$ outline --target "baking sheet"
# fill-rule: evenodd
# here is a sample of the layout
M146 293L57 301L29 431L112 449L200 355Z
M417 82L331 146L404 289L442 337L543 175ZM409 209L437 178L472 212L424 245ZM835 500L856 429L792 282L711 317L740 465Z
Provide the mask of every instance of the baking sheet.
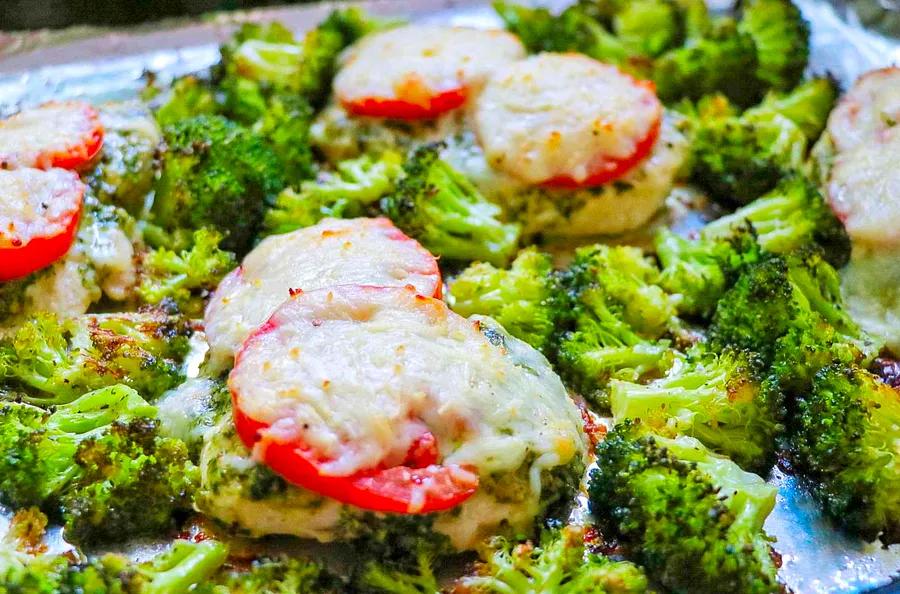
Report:
M0 114L16 111L21 105L77 97L98 101L132 98L143 86L143 74L151 70L164 79L210 67L218 58L218 45L243 21L279 20L298 30L308 29L321 20L336 4L322 3L314 5L236 13L189 22L176 22L124 31L81 28L60 32L0 33ZM860 592L878 589L879 593L900 592L900 544L886 548L877 543L865 543L832 530L798 480L775 468L768 480L779 487L777 504L765 527L776 540L775 547L782 557L781 576L791 590L798 593ZM843 19L831 4L817 0L794 0L813 25L810 72L817 74L830 73L846 87L865 70L900 62L900 41L863 30L857 23ZM480 0L374 0L356 3L376 14L409 16L418 19L488 27L500 24L487 2ZM159 548L160 543L138 543L128 549L134 556L145 557ZM60 549L66 546L56 530L49 535L53 549ZM0 535L5 531L6 518L0 512ZM568 2L555 1L543 3L558 7ZM723 7L721 0L712 0L713 7Z

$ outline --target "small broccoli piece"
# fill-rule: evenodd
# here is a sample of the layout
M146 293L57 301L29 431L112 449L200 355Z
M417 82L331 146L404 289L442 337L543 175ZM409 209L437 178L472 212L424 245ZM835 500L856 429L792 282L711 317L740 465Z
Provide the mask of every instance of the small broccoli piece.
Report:
M3 471L0 481L0 498L13 506L36 505L61 518L65 525L67 538L78 543L118 540L138 535L155 534L174 527L173 511L190 508L190 492L197 479L196 469L188 459L187 447L182 441L160 437L154 409L128 386L118 385L88 393L50 413L27 404L7 403L0 407L0 417L4 422L0 435L0 465Z
M164 248L152 249L142 255L140 269L140 283L137 290L143 302L154 305L173 306L179 311L191 317L199 317L202 313L205 303L205 298L218 284L223 277L237 265L235 254L218 248L223 238L217 231L205 227L193 232L193 241L190 248L177 252Z
M559 15L553 15L547 8L534 8L513 4L500 0L493 3L494 8L504 22L507 29L518 36L531 53L577 51L596 59L614 63L620 63L628 59L628 51L624 43L588 13L587 8L578 3L569 7Z
M359 580L365 590L377 592L386 592L394 594L435 594L442 591L434 571L433 566L436 559L433 549L423 544L418 547L415 554L413 563L400 564L393 562L379 562L372 560L368 561L363 570Z
M769 93L760 104L747 110L744 114L748 119L765 119L777 114L789 119L801 128L809 141L814 142L822 133L827 123L828 117L836 101L839 91L834 80L827 78L813 78L786 92L781 93L773 92Z
M464 316L476 314L491 316L515 337L548 354L551 349L551 341L560 321L566 313L559 275L554 269L551 256L531 247L521 251L508 269L498 269L488 263L476 263L467 268L450 283L450 301L452 309Z
M759 260L762 253L751 229L730 228L730 235L715 238L689 239L681 237L668 230L661 231L655 238L656 253L662 267L659 283L662 288L677 298L676 307L679 314L698 317L705 319L711 316L719 300L725 292L737 279L744 267Z
M155 222L168 229L183 227L194 229L208 227L223 230L226 234L222 247L227 250L242 253L248 249L261 223L267 205L284 186L279 159L259 135L220 116L199 116L180 121L164 130L167 149L163 156L162 173L158 181L152 213Z
M390 151L383 154L376 160L368 156L338 162L335 172L321 174L318 180L302 182L299 192L289 188L279 194L273 207L266 213L264 224L266 232L270 234L286 233L299 228L310 226L327 217L348 218L364 216L372 209L377 207L378 200L393 191L397 179L402 172L401 157Z
M825 79L816 79L802 85L787 94L770 96L758 106L737 116L732 110L719 107L717 114L708 110L697 117L693 143L695 160L692 176L693 181L710 193L713 198L721 202L744 204L773 189L785 175L802 170L809 143L815 139L824 127L835 96L834 84Z
M153 415L154 409L135 392L124 386L113 386L85 394L69 404L59 406L52 414L43 409L23 403L7 402L0 404L0 444L2 472L0 476L0 496L5 503L16 508L42 504L55 495L77 475L77 468L73 463L80 441L103 431L114 422L136 416Z
M900 424L900 391L880 381L877 377L857 367L837 364L822 369L816 374L810 391L800 396L790 438L790 448L792 459L799 471L812 481L812 493L830 517L843 528L870 541L879 536L884 546L900 542L900 451L896 448L897 428Z
M190 509L192 489L199 479L195 467L190 463L188 449L182 441L159 437L159 423L154 419L136 418L126 422L115 422L103 435L85 440L80 443L74 459L79 475L58 497L67 539L82 544L109 542L142 535L154 535L175 527L173 511Z
M150 105L155 107L155 118L159 125L163 127L171 125L185 119L200 115L211 115L217 113L219 109L214 92L208 81L202 80L192 75L188 75L175 80L165 92L153 98Z
M541 592L560 594L592 593L597 594L642 594L648 590L648 581L642 570L630 562L614 561L600 555L586 552L583 530L570 526L560 529L548 530L542 535L539 547L531 543L516 544L501 538L494 539L491 544L492 552L486 563L479 565L476 575L462 578L461 584L467 591L503 594L527 594Z
M713 348L718 349L728 346L755 351L769 364L784 390L790 394L796 394L806 389L817 370L834 362L868 364L877 354L881 346L859 328L842 307L839 276L817 251L805 250L786 256L772 256L747 268L731 290L724 295L717 308L708 334Z
M614 15L612 23L615 34L632 55L656 56L673 46L679 40L680 34L679 16L675 3L665 0L635 0L622 4L621 9Z
M169 316L158 310L149 310L144 312L88 315L60 320L51 314L39 313L26 320L12 336L0 341L0 378L34 391L29 401L45 404L67 403L86 391L120 383L129 385L151 399L181 382L183 378L182 364L189 347L189 338L193 330L188 320L179 316Z
M756 74L759 79L771 88L778 90L787 90L793 88L799 81L807 64L809 53L810 27L791 0L751 0L742 4L742 13L738 28L753 39L756 48L758 63Z
M757 66L756 48L751 36L741 32L730 19L724 18L717 20L704 37L689 40L686 45L668 50L653 61L652 78L656 84L659 97L665 102L676 101L683 98L697 99L713 93L722 93L735 103L742 106L753 105L762 97L764 90L755 73Z
M230 569L222 570L206 582L190 591L195 594L337 594L342 591L340 580L328 573L320 564L303 559L285 557L255 559L248 569Z
M726 238L748 222L752 225L760 246L769 252L784 253L812 244L817 244L821 247L828 262L838 268L849 262L850 250L850 240L842 224L837 218L816 186L799 174L783 180L775 189L732 213L709 223L700 232L704 239Z
M683 434L697 438L708 448L728 456L745 469L766 472L774 462L775 440L782 433L783 400L778 388L765 378L766 369L759 357L752 353L727 349L718 354L692 349L685 361L673 368L665 377L643 384L614 380L610 382L609 399L615 423L638 419L643 426L658 434L672 436Z
M761 593L782 591L776 576L777 568L770 555L769 541L762 529L765 519L774 507L776 490L757 475L745 472L732 462L709 451L697 440L685 436L672 439L640 433L640 425L627 422L616 427L597 447L597 467L591 471L589 481L589 504L605 536L615 538L631 550L650 576L674 591L704 593L708 592Z
M444 147L444 143L432 143L416 149L404 163L404 172L394 193L381 201L382 210L402 229L417 239L428 249L445 259L465 261L483 261L503 266L511 257L517 248L520 232L519 225L500 222L502 211L500 207L488 201L468 179L440 158L440 152Z
M562 335L558 356L560 364L573 384L588 395L595 394L611 376L635 380L647 374L665 369L671 362L667 343L661 340L675 314L674 301L658 285L660 270L636 247L596 245L577 249L575 259L564 280L566 288L574 303L570 312L572 329Z
M301 97L287 94L281 94L270 97L265 112L259 121L254 125L253 130L266 138L284 167L285 177L289 183L297 183L311 177L315 171L314 158L310 144L309 137L313 114L313 110L307 101Z

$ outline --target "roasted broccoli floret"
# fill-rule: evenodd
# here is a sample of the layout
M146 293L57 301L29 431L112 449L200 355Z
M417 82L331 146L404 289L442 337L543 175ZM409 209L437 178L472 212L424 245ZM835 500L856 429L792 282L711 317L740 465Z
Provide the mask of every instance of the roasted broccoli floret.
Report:
M714 454L693 438L684 436L671 439L640 432L640 425L626 422L612 430L597 447L597 467L589 473L589 505L606 537L619 539L646 569L650 577L676 592L716 593L720 592L751 593L781 592L776 576L777 568L770 554L769 541L762 529L765 519L774 507L776 490L758 476L744 471L728 459Z
M98 314L58 320L53 314L39 313L26 320L13 335L0 341L0 377L31 392L29 401L44 404L68 403L86 391L120 383L127 384L151 400L183 380L182 364L189 347L189 338L193 331L188 319L178 316L169 316L157 309L134 313Z
M237 265L235 254L218 248L223 238L216 230L204 228L194 232L190 248L177 252L164 248L152 249L141 255L138 294L145 303L167 307L173 306L182 313L191 317L200 317L205 304L205 298L218 284L221 279Z
M299 192L289 188L279 193L274 205L266 214L264 222L265 232L272 234L286 233L299 228L310 226L327 217L348 218L363 216L377 206L378 200L391 192L402 170L402 159L397 153L387 152L376 159L366 156L339 162L334 172L324 172L314 181L302 182Z
M829 516L845 529L870 541L880 536L883 544L888 545L900 542L900 453L897 448L897 429L900 425L900 391L880 381L877 377L858 367L836 364L821 369L814 378L811 390L799 397L790 440L791 457L799 471L812 481L812 493Z
M682 434L697 438L708 448L728 456L745 469L766 472L774 462L775 440L782 432L783 400L777 385L766 378L766 369L760 358L753 353L727 349L718 354L692 348L685 360L674 366L666 376L644 384L615 380L610 381L609 399L614 421L620 423L626 420L640 421L642 426L660 435L674 436Z
M859 327L842 308L838 274L816 250L805 250L785 256L772 256L747 268L731 290L724 295L717 308L708 334L713 348L720 349L729 346L758 352L771 367L783 387L790 395L805 390L816 371L835 361L866 364L878 353L880 346Z
M248 568L236 568L221 570L209 580L191 591L196 594L336 594L343 591L341 582L323 568L320 564L304 559L285 557L255 559Z
M775 253L786 253L815 243L821 247L828 262L838 268L848 263L850 252L850 240L842 224L837 218L815 185L799 174L783 180L775 189L731 213L707 224L701 231L703 239L716 239L727 238L750 222L759 244L765 250Z
M116 385L91 392L50 412L24 403L7 402L0 406L0 499L14 507L39 506L65 524L67 538L79 544L158 533L174 527L173 511L190 507L190 492L197 477L183 442L159 436L154 408L128 386Z
M450 283L450 306L458 313L465 316L476 314L487 315L498 321L512 335L549 354L553 337L558 325L567 312L559 275L554 269L551 256L531 247L521 251L508 269L498 269L487 263L476 263L466 269Z
M660 270L637 248L596 245L578 249L573 263L564 281L573 304L570 312L572 329L562 335L558 356L561 366L575 387L588 395L597 396L597 392L611 376L634 380L666 368L671 363L666 341L661 340L675 314L674 300L658 286Z
M215 93L208 80L203 80L191 74L177 79L164 91L155 95L151 100L151 106L156 108L154 114L159 126L168 126L189 118L200 115L211 115L217 113L220 109L215 97Z
M439 157L444 143L433 143L418 148L409 157L404 165L404 172L394 193L381 200L382 210L402 229L420 241L428 249L447 260L472 261L483 261L498 265L505 265L517 249L520 232L519 225L503 223L500 219L502 212L500 207L488 201L466 177Z
M834 89L830 81L814 80L803 85L786 95L773 95L760 105L739 115L728 109L719 109L717 114L699 113L693 141L694 161L692 180L721 202L744 204L772 189L785 175L802 170L809 142L815 138L824 126L834 98Z
M642 570L634 564L624 561L613 561L606 557L586 551L583 530L571 526L560 529L545 531L538 546L529 542L517 544L502 538L492 540L490 555L485 563L479 565L475 576L461 578L461 585L468 591L481 593L514 594L546 593L563 594L589 593L600 594L642 594L648 590L648 581Z
M221 230L226 234L222 248L241 254L248 249L261 223L267 205L284 186L281 163L267 143L257 134L223 117L202 115L181 121L163 130L167 148L163 156L162 172L157 184L152 212L155 222L169 229L180 227L194 229L209 227Z
M15 551L0 551L0 592L8 594L181 594L194 591L194 587L205 582L225 561L227 549L223 544L210 540L197 543L179 539L167 550L144 563L133 563L121 555L109 554L99 557L93 557L82 563L74 564L64 555L43 554L35 557Z
M668 50L653 61L651 72L660 98L665 102L676 101L683 98L696 99L715 93L721 93L740 106L748 106L757 103L764 93L764 88L755 75L758 63L755 45L751 36L739 30L732 19L720 17L704 36L689 40L686 45Z
M664 230L657 234L655 241L656 254L662 267L659 285L676 298L676 308L679 314L705 319L711 316L719 300L725 292L737 279L740 273L746 266L759 260L761 256L761 251L751 228L729 228L730 234L716 239L690 239L682 237L668 230Z
M629 2L623 2L619 11L613 16L612 25L614 33L631 54L645 56L656 56L681 41L681 20L676 3L668 0L633 0Z
M367 562L358 580L364 591L389 593L394 594L433 594L442 591L434 570L435 556L433 549L421 543L412 560L401 563L393 561L384 562L373 560Z
M751 0L743 3L741 17L738 28L752 38L755 45L758 63L756 75L763 83L776 90L789 90L799 82L808 61L810 31L809 26L791 0Z
M587 7L577 4L569 7L560 14L555 15L545 8L534 8L497 0L493 5L509 30L518 36L530 52L539 52L550 51L554 52L577 51L599 60L615 63L620 63L626 60L629 54L625 44L593 17Z

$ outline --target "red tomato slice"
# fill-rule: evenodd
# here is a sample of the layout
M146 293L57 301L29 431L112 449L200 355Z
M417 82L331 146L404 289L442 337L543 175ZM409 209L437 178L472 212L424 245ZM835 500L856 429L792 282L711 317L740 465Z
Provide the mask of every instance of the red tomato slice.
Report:
M422 93L421 89L417 92L407 97L393 98L367 98L359 100L343 102L344 108L353 115L408 120L431 119L462 106L466 101L468 92L463 88L458 88L431 95Z
M0 164L5 164L7 168L25 167L75 169L82 169L90 164L102 148L104 131L97 112L91 105L79 101L48 102L38 107L24 110L0 122Z
M474 468L437 464L437 443L432 433L426 432L413 444L403 465L362 471L349 476L335 476L324 474L321 469L328 460L320 458L309 448L300 442L282 443L268 436L265 431L269 426L248 417L241 409L237 395L232 393L235 426L238 434L246 445L254 450L270 468L291 483L344 503L364 509L388 513L423 514L449 510L472 496L478 487L478 478Z
M65 255L73 243L81 211L85 187L76 173L60 169L40 170L27 168L8 171L0 170L0 282L22 277L48 266Z
M660 135L661 117L651 127L646 136L636 143L634 153L624 158L597 156L588 168L590 173L584 180L578 181L568 176L559 176L546 181L542 185L553 188L570 189L589 188L609 183L624 176L649 156Z

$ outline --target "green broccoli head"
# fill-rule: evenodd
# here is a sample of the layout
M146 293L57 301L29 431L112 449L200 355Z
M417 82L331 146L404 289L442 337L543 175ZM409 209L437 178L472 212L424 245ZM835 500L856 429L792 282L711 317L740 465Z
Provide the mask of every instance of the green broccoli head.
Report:
M195 318L201 316L205 303L205 299L223 277L238 264L233 253L220 249L219 245L223 239L222 234L212 229L202 228L192 233L192 246L178 252L164 248L151 249L141 255L140 261L138 294L145 303L176 309L187 316Z
M503 266L513 255L518 245L520 230L519 225L503 223L501 219L502 211L500 207L487 200L467 178L439 157L444 143L423 145L411 153L404 166L404 172L397 185L395 192L381 201L382 210L403 230L419 240L427 249L448 260L471 261L483 261Z
M549 354L554 335L560 322L566 314L566 302L558 273L554 270L552 258L549 254L542 253L532 246L521 251L508 269L498 269L487 263L476 263L467 268L450 283L450 306L458 313L465 316L477 314L490 316L496 320L512 335Z
M787 392L794 393L806 389L815 371L835 361L866 364L877 355L880 345L858 327L842 307L839 276L817 250L802 250L785 256L771 256L747 269L720 301L709 330L710 343L715 350L730 346L760 353Z
M573 263L564 280L566 290L573 301L569 311L570 330L562 335L558 355L560 365L575 387L590 396L599 396L598 391L610 377L636 379L669 367L671 354L663 337L675 315L675 301L659 287L659 268L636 247L595 245L578 249Z
M287 233L296 229L313 225L325 217L348 218L364 216L377 207L378 200L393 191L397 179L402 171L402 158L396 153L389 151L374 159L368 155L342 161L337 164L334 172L324 172L314 181L302 182L299 192L289 187L279 194L273 207L266 213L264 221L265 232L269 234Z
M726 238L748 223L752 226L759 244L765 250L775 253L786 253L815 244L821 247L828 262L838 268L850 261L850 240L842 223L837 218L816 186L801 175L794 175L783 180L773 190L731 213L709 223L700 231L703 239L717 239Z
M59 517L65 525L67 538L79 544L122 539L138 535L158 534L174 527L173 511L190 508L190 492L197 477L195 468L188 459L187 448L182 441L160 437L154 416L156 411L133 390L122 384L91 392L50 412L26 404L6 403L0 409L0 416L4 421L0 435L0 464L3 472L0 481L0 496L4 502L17 506L36 505Z
M253 127L253 131L261 135L266 139L283 166L286 181L295 184L309 178L314 174L316 166L309 139L310 127L312 123L313 110L307 100L299 96L291 94L276 94L268 100L265 112Z
M222 248L243 254L249 248L260 226L267 205L284 186L281 163L271 148L261 136L223 117L202 115L180 121L164 130L167 149L163 155L162 172L157 184L152 212L155 222L168 229L213 227L226 233Z
M658 233L655 239L656 253L662 267L659 283L662 288L677 298L676 307L679 314L706 319L712 315L720 298L733 284L746 266L761 259L761 250L752 229L736 225L729 228L729 234L712 238L686 239L666 229Z
M175 527L173 511L190 509L192 489L199 479L197 471L189 459L187 446L179 440L159 436L159 423L154 419L140 417L114 423L101 435L84 440L79 445L74 457L77 475L58 497L67 539L81 545L114 541L141 535L159 534Z
M784 176L802 170L809 144L816 139L823 128L835 99L835 87L829 79L814 79L784 94L770 94L761 104L738 115L733 110L717 106L716 110L701 110L696 117L693 143L694 159L692 179L718 201L728 204L744 204L773 189Z
M798 469L812 481L814 495L829 516L845 529L870 541L879 536L885 545L900 543L900 453L896 447L897 429L900 424L900 391L880 381L877 377L858 367L835 364L822 369L816 374L809 392L799 397L790 440L791 455Z
M570 6L559 15L555 15L545 8L535 8L514 4L500 0L493 3L494 8L504 22L507 29L517 35L530 52L556 52L577 51L596 59L617 64L625 61L629 56L629 51L625 44L607 28L611 23L604 25L591 15L590 7L580 3ZM643 23L629 22L622 25L627 28L637 26Z
M486 562L478 565L474 576L466 576L459 581L466 591L484 593L527 594L534 592L551 592L555 594L572 594L588 592L599 594L641 594L647 591L648 581L642 570L632 563L624 561L614 561L606 557L586 551L583 530L573 526L547 530L542 534L539 545L529 542L518 544L499 537L492 541Z
M698 441L689 437L669 439L641 432L640 425L626 422L610 432L597 448L597 467L589 473L589 505L606 537L616 538L630 550L653 578L674 591L755 593L780 592L776 566L770 554L769 541L762 529L766 517L774 507L776 490L754 474L745 472L732 462L709 451Z
M308 560L292 557L282 558L262 558L253 560L248 569L230 569L220 571L209 580L190 591L196 594L267 594L271 593L298 594L337 594L343 591L341 582L327 571L319 564Z
M758 62L756 76L771 89L786 90L793 88L800 80L808 62L809 52L810 28L798 9L791 0L751 0L742 4L741 19L738 26L739 30L750 36L755 44Z
M750 352L727 349L717 354L694 348L683 362L673 367L666 376L644 384L615 380L610 381L609 398L614 421L620 423L627 420L640 421L642 425L657 434L672 436L683 434L695 437L708 448L728 456L742 467L759 472L768 471L775 459L775 440L782 433L783 399L776 383L767 380L765 367L759 357Z
M4 502L14 507L38 506L59 493L77 474L77 469L73 463L80 441L101 433L118 420L153 414L154 409L135 392L124 386L111 386L84 395L69 404L61 405L52 413L25 403L7 402L0 405L0 441L2 472L0 476L0 496Z
M212 115L219 112L220 108L215 97L215 93L208 80L203 80L191 74L177 79L164 91L155 95L151 100L151 106L155 107L154 115L158 125L164 127L198 115Z
M436 554L432 548L423 543L418 546L412 559L403 563L369 560L365 565L358 579L362 590L366 592L381 592L395 594L418 594L440 592L441 588L438 578L435 574L434 565L436 561Z
M683 98L696 99L714 93L722 93L738 105L747 106L756 103L765 92L755 73L758 65L756 48L751 36L739 30L731 19L719 18L704 37L692 40L686 45L668 50L653 61L651 73L660 98L665 102L675 101Z
M628 50L630 54L654 57L681 41L681 17L676 3L665 0L634 0L630 2L621 3L621 9L613 16L612 23L614 34Z
M26 400L43 404L57 404L71 401L86 391L120 383L131 386L152 399L181 382L183 378L182 364L189 349L189 339L194 330L186 318L167 315L157 309L134 313L99 314L60 319L51 314L39 313L26 320L12 336L0 341L0 376L9 383L23 387L32 394Z

